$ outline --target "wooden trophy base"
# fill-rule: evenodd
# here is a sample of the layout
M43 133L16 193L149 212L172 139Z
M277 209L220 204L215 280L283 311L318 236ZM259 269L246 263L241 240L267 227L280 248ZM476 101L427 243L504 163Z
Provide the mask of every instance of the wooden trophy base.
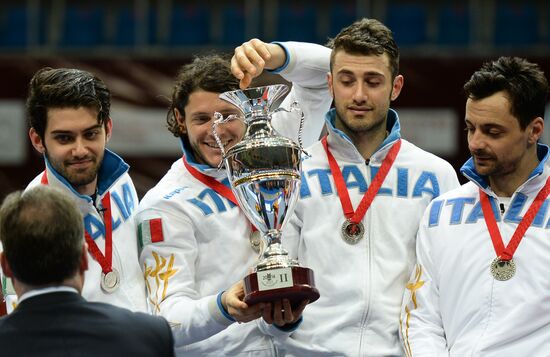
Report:
M306 267L292 266L291 267L283 268L270 269L249 274L244 279L244 285L245 295L244 302L250 305L253 305L262 302L270 302L287 298L290 302L292 307L294 308L300 305L302 301L309 300L310 303L316 301L320 295L314 284L314 275L312 270Z

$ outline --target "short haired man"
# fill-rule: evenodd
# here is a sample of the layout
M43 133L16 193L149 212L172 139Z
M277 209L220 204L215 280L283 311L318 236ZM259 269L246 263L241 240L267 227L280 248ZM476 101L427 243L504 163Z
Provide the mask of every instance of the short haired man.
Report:
M301 194L292 219L285 232L285 244L290 254L315 272L316 281L321 297L304 311L303 324L280 347L290 356L322 355L333 356L397 356L403 353L399 341L399 313L404 287L415 257L414 247L415 237L422 213L429 202L441 193L458 186L456 173L449 163L401 138L398 114L388 107L400 94L405 79L399 73L399 52L390 30L376 19L361 19L341 31L332 41L332 52L328 82L335 106L326 116L328 136L307 149L312 156L303 160Z
M26 106L30 129L29 134L32 145L44 156L45 168L28 186L49 185L59 188L68 193L77 204L82 214L90 259L90 264L82 294L87 300L106 302L133 310L146 311L145 286L138 260L136 230L134 215L139 200L132 181L128 174L128 166L119 156L105 148L112 132L112 120L110 116L110 91L100 79L87 71L62 68L57 69L45 68L35 73L31 80Z
M128 310L102 303L90 303L80 296L84 283L84 274L88 266L88 255L83 235L82 217L73 199L58 189L44 186L38 186L23 192L19 191L8 195L0 209L0 236L4 250L0 255L0 263L5 274L12 279L19 301L18 307L10 314L0 319L0 343L2 354L13 356L53 356L66 355L77 356L173 356L173 339L170 327L164 319L140 313L133 313Z
M545 111L549 89L547 80L538 66L521 58L502 57L487 63L474 73L464 87L467 98L465 120L469 150L472 156L460 169L469 182L433 201L425 212L417 238L417 265L407 286L402 313L402 336L408 356L547 356L550 345L550 281L546 272L550 250L550 237L548 219L548 196L550 189L549 147L538 142L543 133Z
M239 114L239 109L219 98L220 93L239 89L239 81L231 73L229 59L216 55L197 57L193 62L182 67L177 77L167 118L169 130L182 141L184 155L174 163L169 171L155 187L147 193L140 204L137 215L144 247L140 257L146 278L150 304L154 313L162 315L178 326L174 328L177 352L187 356L215 355L220 356L276 356L272 335L285 335L298 325L302 307L294 311L284 301L273 303L274 317L269 304L249 306L242 301L242 280L255 262L257 255L249 239L252 233L251 223L225 192L229 190L225 170L217 170L222 157L211 130L215 111L224 115ZM270 56L265 64L267 68L279 68L282 75L293 82L293 89L284 101L298 100L306 113L306 122L313 120L307 113L328 110L330 99L324 78L328 65L329 49L322 46L296 43L285 43L272 46ZM273 125L283 135L296 137L299 120L296 116L278 117L279 113L273 119ZM233 123L222 129L220 138L230 146L238 142L244 134L243 127ZM309 52L308 70L296 71L295 54L301 51ZM259 316L285 328L281 329L263 323ZM317 133L308 132L307 137L319 137L320 124Z

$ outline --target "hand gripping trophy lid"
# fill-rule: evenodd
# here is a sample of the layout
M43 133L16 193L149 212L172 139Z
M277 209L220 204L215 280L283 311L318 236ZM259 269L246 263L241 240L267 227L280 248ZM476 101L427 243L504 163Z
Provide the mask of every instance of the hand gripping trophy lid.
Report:
M284 298L288 298L292 306L298 306L303 300L316 301L320 295L314 284L314 278L312 269L300 266L296 260L291 259L281 245L281 230L293 211L298 198L300 185L302 145L278 134L271 125L271 114L280 111L289 111L282 108L275 108L288 90L286 85L280 84L221 93L220 98L229 102L237 107L244 113L244 117L230 116L225 118L216 112L216 120L213 126L214 135L223 155L222 163L225 167L234 194L241 208L251 223L261 232L263 243L260 252L258 264L254 268L254 272L245 277L245 302L249 304L273 301ZM225 148L220 138L219 128L232 120L244 120L246 132L242 140L230 148ZM290 111L299 111L297 103L293 103ZM303 119L302 112L299 136L300 142Z

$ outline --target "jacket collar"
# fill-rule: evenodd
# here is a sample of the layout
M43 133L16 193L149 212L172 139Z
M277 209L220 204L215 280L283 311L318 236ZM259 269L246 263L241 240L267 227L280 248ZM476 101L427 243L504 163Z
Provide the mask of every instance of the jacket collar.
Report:
M487 177L478 173L475 168L473 157L470 157L464 164L461 168L460 171L466 178L474 183L481 188L486 191L490 191L489 182ZM549 164L548 159L550 155L550 148L546 145L538 142L537 147L537 155L540 162L537 166L531 173L528 178L526 182L530 181L537 177L541 176L545 172L545 167ZM548 167L547 170L550 170Z
M123 161L123 159L112 151L105 149L103 160L99 169L97 186L98 196L103 196L112 186L117 180L129 170L129 165ZM58 182L69 190L75 195L80 198L91 202L91 197L87 195L83 195L77 192L65 178L52 167L48 159L44 156L48 177L48 182L53 180Z
M335 127L336 115L336 110L333 108L326 114L325 119L329 135L327 139L330 146L331 151L335 157L342 157L351 161L364 162L365 160L357 150L349 137L342 131ZM396 111L392 109L389 109L386 121L386 129L389 134L377 149L371 158L371 162L381 161L385 157L386 153L394 142L401 138L399 117Z
M181 147L182 147L183 154L188 164L200 172L204 174L215 178L220 181L225 185L229 187L230 186L229 181L227 177L226 170L223 168L219 169L211 166L207 164L202 164L197 162L192 150L183 138L180 138Z
M86 301L82 296L75 292L67 291L59 291L33 296L28 298L19 303L13 313L22 312L27 310L48 308L48 306L63 305L70 303L82 303Z

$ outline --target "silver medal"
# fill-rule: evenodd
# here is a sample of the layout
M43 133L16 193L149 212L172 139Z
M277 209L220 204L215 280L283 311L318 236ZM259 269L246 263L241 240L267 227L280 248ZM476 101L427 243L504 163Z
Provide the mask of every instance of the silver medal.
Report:
M111 272L103 273L102 272L100 285L103 291L107 293L111 293L118 289L118 287L120 283L120 276L118 272L114 267Z
M349 244L355 245L359 240L361 240L364 234L364 227L361 221L357 224L353 223L347 218L342 225L341 229L342 239Z
M515 263L512 258L509 261L501 260L499 256L492 261L491 266L491 273L493 277L497 280L501 281L505 281L510 279L514 276L516 271L516 267Z
M262 241L261 237L261 233L258 231L254 231L250 234L249 238L252 249L257 253L259 253L261 248Z

